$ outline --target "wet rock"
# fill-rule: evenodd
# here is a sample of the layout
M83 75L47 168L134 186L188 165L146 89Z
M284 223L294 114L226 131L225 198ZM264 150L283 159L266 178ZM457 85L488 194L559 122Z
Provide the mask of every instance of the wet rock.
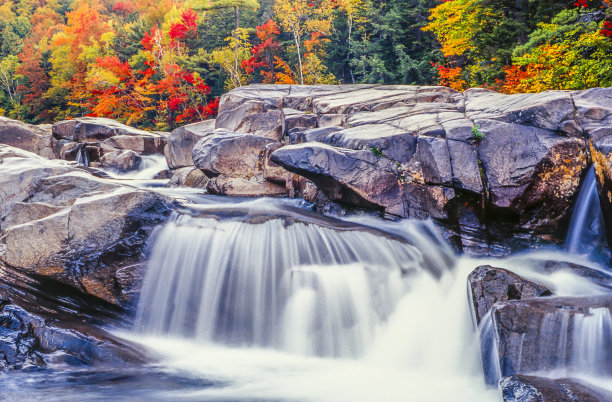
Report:
M219 195L245 197L266 196L274 197L285 196L287 191L284 185L280 185L260 178L253 177L250 180L238 177L229 177L222 175L213 178L208 181L206 187L209 193Z
M122 294L126 291L115 280L114 275L117 270L141 261L148 236L157 225L164 222L170 212L172 201L158 194L113 183L94 177L83 168L74 167L63 161L48 161L27 152L0 146L0 219L3 235L0 241L0 260L9 266L57 280L115 304L122 305L127 303Z
M52 132L54 137L58 139L65 139L77 142L94 142L103 141L109 138L117 136L142 136L146 137L151 136L151 133L143 130L139 130L125 125L111 119L95 117L85 117L72 120L67 120L56 123L52 126Z
M612 297L605 295L588 297L549 297L499 302L492 307L493 326L496 336L501 376L562 368L572 368L596 372L600 375L609 375L612 371L612 337L604 327L610 324L605 317L609 317L612 309ZM591 324L597 326L597 331L603 331L597 339L589 337L589 328ZM588 350L597 351L594 356Z
M489 265L484 265L476 268L468 277L468 281L472 302L473 311L476 319L476 323L479 324L484 316L489 312L494 304L499 301L518 300L552 295L552 292L546 287L530 281L502 268L496 268Z
M215 129L215 121L214 119L183 126L178 128L173 131L168 138L168 143L164 151L167 163L170 169L176 169L190 166L194 166L193 157L192 157L194 145L201 139L213 133Z
M114 151L103 155L100 159L101 166L105 168L111 168L117 170L121 172L126 172L138 169L142 161L142 159L139 154L133 151L127 150L121 151Z
M604 402L612 399L612 394L608 391L575 379L568 378L562 379L552 379L540 377L521 375L513 375L502 379L499 386L502 393L503 402L577 402L581 401Z
M39 155L48 158L54 158L55 154L51 142L51 137L48 131L36 126L27 124L0 116L0 143L22 149Z
M74 365L119 365L143 363L146 359L142 352L133 346L119 340L99 329L83 327L89 329L89 333L83 333L69 326L63 327L53 320L46 320L39 316L29 313L19 306L9 304L0 301L0 369L18 369L62 363Z

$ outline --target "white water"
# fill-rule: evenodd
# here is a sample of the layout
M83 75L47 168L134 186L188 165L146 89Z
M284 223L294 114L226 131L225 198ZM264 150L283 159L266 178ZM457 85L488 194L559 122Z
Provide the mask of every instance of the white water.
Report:
M168 169L167 163L164 155L141 155L141 162L138 169L126 172L119 172L113 169L103 169L110 177L120 179L128 179L138 181L152 180L156 175L163 171Z
M592 166L588 172L581 187L572 216L571 222L566 242L566 249L573 254L589 254L593 252L597 243L605 242L603 230L603 218L599 202L595 172Z
M192 392L173 392L160 396L171 400L215 400L384 401L490 401L496 399L497 391L485 388L479 360L479 348L472 326L466 296L465 279L476 263L468 258L457 261L442 239L431 237L435 231L430 223L403 222L391 225L393 235L360 226L334 228L286 219L266 219L249 223L231 219L219 220L178 215L157 234L138 312L137 326L140 333L130 335L162 355L160 365L173 374L206 379L215 382L215 386Z

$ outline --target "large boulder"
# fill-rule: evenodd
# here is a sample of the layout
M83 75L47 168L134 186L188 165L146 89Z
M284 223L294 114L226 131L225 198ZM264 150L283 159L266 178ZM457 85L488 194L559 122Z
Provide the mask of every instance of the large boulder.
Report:
M119 281L116 274L120 269L125 278L126 270L134 271L134 278L138 277L137 271L141 270L146 241L154 228L165 220L170 213L171 201L158 194L125 186L92 176L85 168L74 167L62 161L48 161L26 152L7 147L0 147L0 228L3 232L0 242L0 260L8 266L20 269L25 272L51 278L117 305L128 305L135 302L127 297L140 284L134 282L128 283Z
M139 154L133 151L129 150L125 150L121 151L114 151L103 155L100 159L101 167L114 169L121 172L125 172L138 169L141 164L142 160Z
M484 265L476 268L468 277L468 284L470 292L473 310L477 324L479 324L483 318L491 309L495 303L510 300L518 300L552 295L552 292L545 286L537 284L511 272L502 268L496 268L489 265Z
M55 158L55 153L53 147L51 135L49 131L37 126L27 124L0 116L0 143L22 149L39 155L48 158Z
M164 152L169 169L177 169L190 166L194 166L193 157L193 148L200 139L213 133L215 129L215 120L206 120L206 121L195 123L177 128L172 132L168 138L168 143Z
M216 129L225 129L231 131L239 131L245 133L250 133L255 135L269 138L276 141L280 140L284 134L285 130L285 117L282 109L278 109L274 103L269 101L261 101L249 100L232 108L228 103L221 103L216 123Z
M143 136L148 137L154 134L125 125L114 120L106 118L94 117L84 117L76 119L57 122L52 127L53 136L58 139L65 139L77 142L94 142L103 141L116 136Z
M153 134L139 134L137 135L118 135L107 139L100 144L100 147L106 152L112 152L116 150L127 150L135 152L140 155L163 154L168 139L163 135Z

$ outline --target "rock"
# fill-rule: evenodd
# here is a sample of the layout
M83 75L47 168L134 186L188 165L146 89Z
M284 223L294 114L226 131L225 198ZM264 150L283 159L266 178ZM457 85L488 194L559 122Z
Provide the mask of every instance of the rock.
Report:
M65 139L77 142L94 142L103 141L109 138L117 136L141 136L148 137L153 135L149 132L133 128L120 123L111 119L95 117L85 117L72 120L67 120L56 123L52 126L53 136L58 139Z
M0 145L0 219L3 235L0 241L0 261L26 272L51 278L118 305L126 305L130 301L123 299L123 294L131 290L120 287L115 278L115 272L121 268L141 262L147 240L153 229L168 217L173 202L158 194L102 180L91 175L84 169L72 166L63 161L48 161L27 152Z
M305 177L312 181L328 195L331 200L358 206L384 210L388 213L400 216L404 215L404 208L400 175L397 166L387 159L378 157L369 151L360 151L346 150L319 143L305 143L307 144L292 145L281 148L272 153L271 161L283 167L289 171Z
M41 317L29 313L20 307L2 302L0 306L0 369L18 369L62 363L74 365L93 365L102 364L111 366L142 363L147 361L142 352L125 342L120 341L102 330L91 328L90 333L85 334L69 326L63 328L57 324L57 320L46 320Z
M173 170L167 187L177 187L182 186L205 189L209 180L209 179L200 169L193 167L186 167Z
M575 109L571 93L566 91L550 91L533 94L523 94L505 95L482 89L472 89L465 91L465 115L472 120L491 119L512 124L537 128L551 131L562 132L570 136L581 136L583 131L575 119Z
M571 92L571 95L576 108L576 119L590 141L594 143L604 138L612 135L612 88L595 88L582 91Z
M527 373L544 370L571 368L584 372L592 372L601 375L610 375L612 371L612 324L609 319L612 306L612 297L608 295L587 297L550 297L521 300L512 300L497 303L492 307L493 327L495 335L501 375L506 376L519 373ZM593 331L597 331L601 335L592 337Z
M264 101L253 101L249 100L233 108L226 104L220 106L218 116L216 120L216 128L236 132L248 133L268 138L277 141L281 139L285 131L285 117L283 111L275 108L274 102Z
M125 172L138 169L142 161L142 159L139 154L133 151L129 150L125 150L121 151L114 151L103 155L100 159L101 166L105 168L111 168L117 170L121 172Z
M300 127L292 129L288 132L289 142L291 144L295 144L309 142L313 141L320 142L325 142L326 138L332 134L344 129L340 127L333 126L331 127L308 129L304 129Z
M146 135L119 135L109 138L101 143L100 146L105 152L112 152L116 150L127 150L132 151L140 155L163 154L168 140L165 136L152 134Z
M514 375L503 378L499 384L504 402L577 402L581 401L600 402L608 401L612 399L612 394L608 391L579 380L569 378L561 379L552 379L540 377L521 375Z
M214 132L215 128L215 119L200 122L177 128L172 132L168 138L168 144L164 151L168 165L170 169L176 169L190 166L194 166L192 155L194 146L198 141Z
M271 154L275 151L284 145L280 143L267 144L264 153L264 159L263 178L269 181L280 184L284 186L286 184L287 178L290 174L289 172L275 163L271 161Z
M564 137L542 129L490 120L475 120L484 136L479 147L479 154L487 184L492 212L503 210L505 214L516 217L516 226L532 228L535 232L555 233L559 228L561 221L571 213L571 202L579 188L580 181L587 166L587 154L584 141L578 138Z
M54 158L55 154L52 147L50 134L45 130L39 127L27 124L14 120L9 119L4 117L0 117L0 143L22 149L39 155L48 158Z
M265 147L276 142L269 138L251 134L244 134L218 130L214 134L202 139L193 148L193 158L195 165L211 178L221 174L231 177L237 177L247 179L262 174L263 170Z
M480 324L481 320L491 309L494 304L499 301L518 300L552 295L552 291L544 286L532 282L502 268L496 268L489 265L484 265L476 268L468 277L468 281L472 302L473 311L477 324Z
M288 108L283 109L283 113L285 117L285 131L288 132L295 128L304 128L302 129L316 128L318 125L318 121L317 116L311 113L308 113Z
M266 197L264 196L277 197L284 196L288 193L285 187L265 180L253 178L250 180L238 177L228 177L223 175L210 179L206 187L209 193L228 196L249 197Z

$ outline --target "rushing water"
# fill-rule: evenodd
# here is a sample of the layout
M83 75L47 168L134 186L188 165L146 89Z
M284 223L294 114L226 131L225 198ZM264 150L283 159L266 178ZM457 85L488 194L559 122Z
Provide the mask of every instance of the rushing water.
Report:
M563 260L583 264L605 275L604 269L581 256L585 228L596 234L592 191L588 177L577 205L568 242L569 253L534 252L503 259L479 259L455 255L430 222L387 222L372 218L337 219L316 215L291 200L233 200L180 191L189 202L153 235L149 265L140 300L134 330L119 334L148 347L157 354L157 362L145 367L116 370L59 367L27 373L0 374L1 400L36 400L261 401L494 401L500 397L497 389L484 383L483 364L490 377L499 378L499 364L494 353L481 355L481 345L473 327L466 292L466 277L480 264L500 265L552 289L557 295L576 296L609 293L609 289L566 269L551 273L542 267L546 260ZM609 350L612 323L609 310L597 309L578 321L568 319L556 343L573 345L572 374L607 387L609 381L588 371L611 357L597 351ZM159 157L130 175L112 175L117 179L130 178L145 183L166 166ZM495 337L486 318L480 332L490 352L495 346Z

